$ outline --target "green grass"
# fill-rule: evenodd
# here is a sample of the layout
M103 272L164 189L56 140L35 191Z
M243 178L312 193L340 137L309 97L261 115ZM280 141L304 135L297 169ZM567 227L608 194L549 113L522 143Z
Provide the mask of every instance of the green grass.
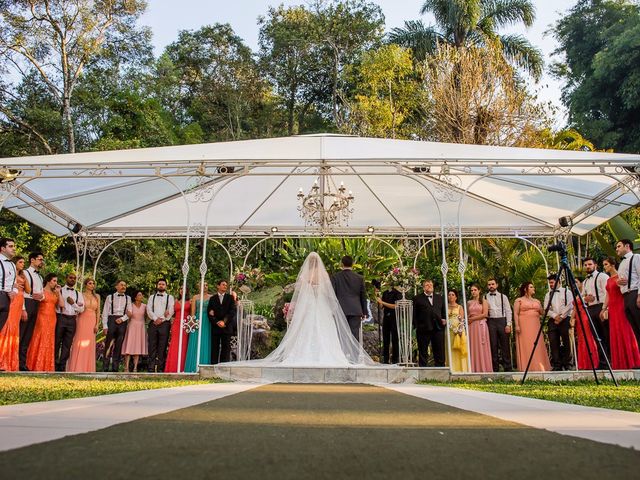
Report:
M2 374L0 378L0 405L5 405L95 396L133 391L154 389L211 383L216 380L171 380L160 378L104 379L73 376L60 376L20 375Z
M444 383L427 381L421 383L497 393L513 395L587 406L629 411L640 413L640 381L619 381L619 388L610 381L605 381L598 385L593 381L556 382L528 381L523 386L519 383L506 381L480 382L472 382L456 381Z

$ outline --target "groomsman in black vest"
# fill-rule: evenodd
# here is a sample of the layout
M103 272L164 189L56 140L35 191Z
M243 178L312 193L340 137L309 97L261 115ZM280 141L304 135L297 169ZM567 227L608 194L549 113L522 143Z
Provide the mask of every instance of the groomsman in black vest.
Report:
M429 344L431 344L434 358L434 365L437 367L445 367L445 339L444 330L446 323L446 308L444 299L441 295L434 293L434 282L430 279L426 279L423 283L423 292L415 296L413 300L413 325L416 331L416 335L418 347L418 358L420 367L427 367L428 351Z
M210 297L207 309L209 319L211 323L211 334L212 338L211 355L212 364L230 361L231 346L231 338L235 331L236 327L236 307L234 297L227 292L228 287L228 283L222 279L217 282L217 292Z
M131 315L131 308L132 304L131 299L126 293L127 283L119 279L115 284L116 292L108 295L105 299L102 316L103 330L106 335L105 344L104 371L109 371L109 360L107 353L112 343L113 347L111 358L112 362L111 371L118 372L120 364L122 346L127 327L127 322Z
M66 364L70 354L71 347L75 333L76 327L77 316L84 311L85 306L82 293L75 289L77 277L74 272L67 274L66 283L61 289L58 307L58 312L55 333L55 371L62 372L66 370Z
M508 297L498 291L498 286L496 278L490 278L487 282L487 289L489 293L485 297L489 305L487 323L488 326L493 368L494 372L498 372L501 358L503 368L506 373L512 371L512 365L510 345L510 336L512 328L512 311Z
M623 295L626 316L633 330L638 345L640 345L640 255L633 253L633 242L628 239L622 239L616 243L616 252L622 259L618 269L618 284Z
M609 335L609 323L608 319L602 320L600 316L607 294L606 289L606 284L609 277L606 273L597 271L597 262L592 257L588 257L583 260L583 265L587 275L582 285L582 293L583 299L587 305L588 312L608 358L610 358ZM598 369L607 369L607 364L601 354ZM588 319L585 318L585 328L592 328L588 323ZM580 328L577 324L576 329Z
M157 280L156 289L156 293L150 296L147 305L147 315L151 321L148 327L148 372L155 372L164 372L166 354L171 326L171 319L174 314L174 297L166 292L167 284L166 279L162 278Z
M28 371L26 364L27 352L33 333L37 317L40 301L44 298L43 287L43 280L39 272L44 262L43 254L40 252L34 252L29 255L30 266L24 271L26 280L30 288L31 294L24 292L25 302L25 309L27 313L27 320L20 323L19 356L19 367L20 371Z

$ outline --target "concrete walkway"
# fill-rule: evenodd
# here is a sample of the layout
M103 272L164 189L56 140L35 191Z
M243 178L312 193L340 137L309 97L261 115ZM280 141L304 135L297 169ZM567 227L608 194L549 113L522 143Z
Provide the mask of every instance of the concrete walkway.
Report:
M590 407L509 395L446 387L419 385L380 385L395 391L458 408L557 433L640 450L640 414L630 412Z
M131 392L92 397L12 405L0 407L0 451L4 451L97 430L115 425L192 406L245 391L260 386L256 384L230 383L218 383Z

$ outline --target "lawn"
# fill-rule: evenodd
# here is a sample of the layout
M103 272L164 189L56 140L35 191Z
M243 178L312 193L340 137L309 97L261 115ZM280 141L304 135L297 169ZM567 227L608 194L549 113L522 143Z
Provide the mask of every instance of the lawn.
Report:
M75 376L18 375L4 374L0 376L0 405L5 405L74 398L94 396L142 390L154 389L211 383L216 380L203 380L199 379L187 380L172 380L164 378L101 379Z
M605 408L635 412L640 412L640 381L619 381L619 388L609 381L602 382L599 386L593 381L558 382L528 381L523 386L516 382L498 381L489 382L485 381L479 382L472 382L455 381L446 383L438 382L420 382L426 384L452 387L535 398L580 405Z

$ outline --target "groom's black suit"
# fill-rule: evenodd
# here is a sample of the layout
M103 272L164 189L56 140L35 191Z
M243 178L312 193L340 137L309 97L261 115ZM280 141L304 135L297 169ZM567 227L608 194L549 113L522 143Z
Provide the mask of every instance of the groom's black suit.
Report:
M235 301L230 294L225 293L222 302L220 302L219 293L215 293L210 297L207 309L209 319L211 323L211 333L212 337L211 358L212 364L216 364L220 362L230 362L230 351L231 336L234 334L236 326L236 317L235 319L236 308ZM221 327L216 324L220 321L225 322L225 326Z
M359 334L362 317L366 316L367 308L367 302L364 278L350 269L344 269L334 274L331 281L337 298L349 324L352 333L357 340L359 340Z
M427 354L429 343L431 343L434 357L434 362L435 366L440 367L445 365L444 344L445 334L441 319L446 319L445 305L443 297L437 294L432 294L432 303L429 299L426 294L423 292L414 297L413 302L413 324L416 331L419 359L419 367L427 367Z

